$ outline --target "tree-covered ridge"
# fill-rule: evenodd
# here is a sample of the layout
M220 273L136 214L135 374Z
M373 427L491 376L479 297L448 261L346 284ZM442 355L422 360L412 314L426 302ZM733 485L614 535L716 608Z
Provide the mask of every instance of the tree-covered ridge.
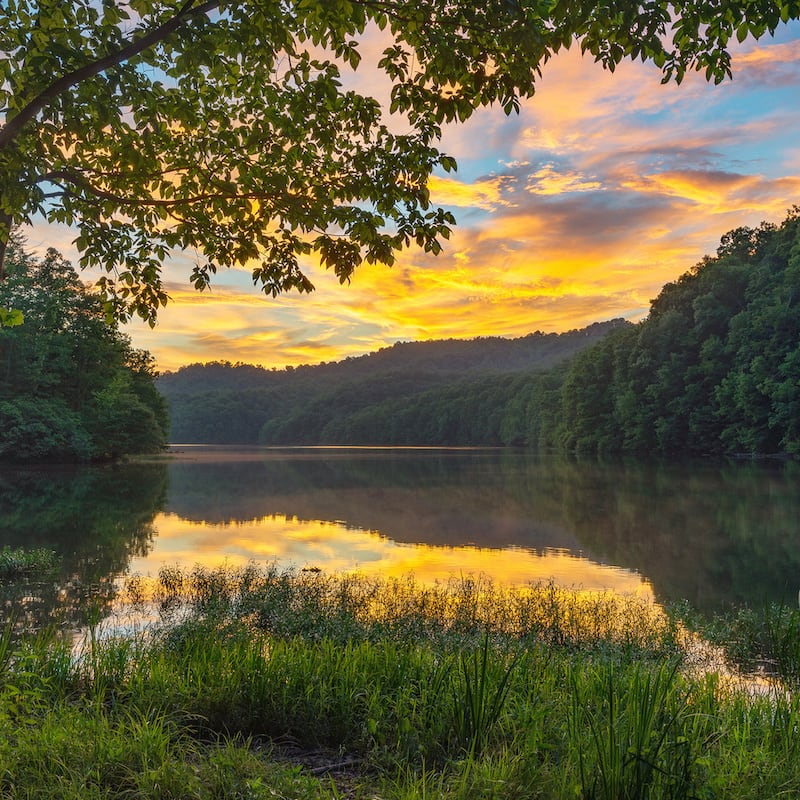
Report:
M127 454L156 451L164 445L168 425L165 402L156 389L153 359L147 352L134 349L115 323L109 323L101 300L86 289L71 264L51 248L41 260L26 253L19 239L15 239L7 263L7 278L0 284L0 306L12 307L23 316L22 324L0 328L0 461L75 461L112 459Z
M578 355L570 366L553 406L539 410L559 420L558 425L545 425L542 438L546 443L580 451L680 452L695 453L800 453L800 207L795 206L780 226L764 222L757 228L740 227L723 236L715 257L708 257L673 283L666 285L652 304L649 317L637 326L614 332L596 346Z
M511 341L494 338L460 342L408 343L360 359L275 373L243 365L194 366L162 379L173 413L173 440L281 444L523 445L583 452L800 454L800 208L795 208L780 225L764 223L757 228L738 228L723 236L716 255L707 258L658 293L647 318L636 326L616 321L559 336L538 334ZM518 356L526 346L538 355L526 361Z
M628 325L622 320L615 320L560 334L535 333L515 339L485 337L464 341L402 342L368 355L339 362L279 370L269 370L244 364L215 363L190 365L159 377L158 387L169 400L173 442L301 444L365 444L480 444L491 437L487 432L475 441L481 423L476 418L469 437L463 429L455 442L451 425L445 424L434 437L424 434L423 423L402 426L397 415L435 403L436 391L449 392L468 392L487 381L503 391L516 385L511 377L535 370L542 371L564 361L617 327Z

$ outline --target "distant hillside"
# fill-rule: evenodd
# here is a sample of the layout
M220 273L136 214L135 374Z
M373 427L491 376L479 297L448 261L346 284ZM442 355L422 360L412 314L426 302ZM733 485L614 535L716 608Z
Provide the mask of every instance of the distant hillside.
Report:
M487 338L398 344L367 356L319 366L275 371L244 365L192 365L160 379L159 386L170 402L173 441L220 443L425 445L524 445L578 452L616 452L676 454L774 454L800 456L800 207L795 207L782 223L735 229L722 237L717 253L664 287L652 303L648 317L636 326L617 319L560 335L536 333L517 339Z
M460 384L547 370L601 340L610 331L629 326L623 319L616 319L560 334L533 333L520 338L482 337L477 339L398 343L368 355L332 363L275 370L250 365L221 362L190 365L159 377L158 387L170 403L171 437L173 442L317 444L322 443L363 443L349 437L347 419L388 402L401 408L412 399L435 389L458 393ZM381 436L372 432L370 441L379 441Z

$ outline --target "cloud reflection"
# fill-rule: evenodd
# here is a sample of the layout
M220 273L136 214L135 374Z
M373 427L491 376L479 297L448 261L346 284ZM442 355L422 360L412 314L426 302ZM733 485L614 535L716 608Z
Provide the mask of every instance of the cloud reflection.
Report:
M465 575L487 576L496 582L520 586L538 582L555 581L558 585L590 591L610 591L653 599L652 586L639 575L623 568L599 564L561 550L549 550L539 554L519 547L487 548L468 546L453 547L398 543L376 532L352 528L344 524L274 515L248 522L214 524L186 520L173 513L164 513L155 518L155 548L146 556L132 559L128 573L156 577L161 566L178 566L189 569L198 565L216 569L223 561L233 568L251 563L276 564L282 568L318 567L328 572L357 572L362 575L401 578L411 574L421 583L431 583Z

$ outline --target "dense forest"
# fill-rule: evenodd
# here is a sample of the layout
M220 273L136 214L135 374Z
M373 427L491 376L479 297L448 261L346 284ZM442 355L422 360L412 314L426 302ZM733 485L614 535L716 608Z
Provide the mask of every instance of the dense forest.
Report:
M739 228L723 236L715 257L708 256L658 294L646 319L634 326L619 319L562 335L535 333L517 340L493 339L399 344L364 357L331 364L278 371L245 365L215 364L190 366L162 377L158 384L171 403L173 441L223 443L311 444L522 445L578 452L800 454L800 208L795 207L782 223Z
M39 260L27 253L20 238L14 237L7 257L5 278L0 284L0 306L10 310L0 330L0 462L108 460L127 454L157 451L165 443L168 421L165 401L156 390L153 359L147 352L133 349L127 336L107 320L103 303L84 286L71 264L52 248Z
M637 326L613 332L601 342L572 360L552 406L534 401L529 405L525 441L579 451L608 451L711 454L715 453L800 454L800 207L795 207L780 225L763 223L757 228L738 228L723 236L715 257L707 257L673 283L667 284L652 302L649 316Z
M158 388L169 400L172 442L296 444L391 443L457 444L500 443L496 409L521 388L516 379L533 371L540 372L565 361L618 327L628 326L620 319L561 334L534 333L517 339L486 337L465 341L457 340L399 343L368 355L320 365L271 370L244 364L216 363L191 365L159 377ZM405 414L425 413L442 412L433 423L405 421ZM468 411L454 404L452 396L464 392L474 410Z

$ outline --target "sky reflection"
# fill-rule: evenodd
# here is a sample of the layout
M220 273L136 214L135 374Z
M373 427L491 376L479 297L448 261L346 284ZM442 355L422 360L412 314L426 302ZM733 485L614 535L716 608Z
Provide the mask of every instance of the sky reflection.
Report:
M174 513L161 513L154 520L154 549L146 556L132 559L127 572L155 578L163 566L177 566L190 569L197 565L214 568L223 563L233 567L250 563L275 564L283 568L320 568L328 572L357 572L368 576L403 577L412 574L419 582L430 583L464 575L485 576L499 583L515 585L552 581L562 586L590 591L610 591L653 599L651 584L633 571L597 563L563 550L551 549L538 552L519 547L489 548L470 546L437 546L396 542L378 532L353 528L340 523L274 515L247 522L212 523L186 520Z

